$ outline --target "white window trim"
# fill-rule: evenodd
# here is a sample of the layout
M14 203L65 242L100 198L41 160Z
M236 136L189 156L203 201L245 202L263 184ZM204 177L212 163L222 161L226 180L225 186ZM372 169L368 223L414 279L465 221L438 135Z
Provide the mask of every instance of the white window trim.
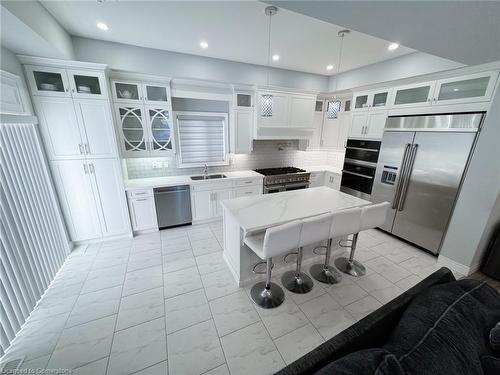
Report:
M178 168L188 168L208 166L222 166L230 164L229 151L229 135L228 114L219 112L198 112L182 111L178 111L173 113L175 120L175 127L177 147L177 160ZM223 131L224 135L224 160L217 162L186 163L182 163L182 151L178 117L183 115L211 117L209 116L218 117L224 117L224 127Z

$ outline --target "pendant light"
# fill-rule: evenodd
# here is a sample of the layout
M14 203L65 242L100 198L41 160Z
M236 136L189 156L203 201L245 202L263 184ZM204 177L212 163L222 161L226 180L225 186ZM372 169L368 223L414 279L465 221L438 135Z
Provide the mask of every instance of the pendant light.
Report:
M340 30L337 34L340 39L340 43L339 47L338 58L337 67L335 77L339 74L341 66L343 54L344 39L346 35L350 34L350 30L346 29L342 30ZM337 91L338 83L338 76L335 81L335 91Z

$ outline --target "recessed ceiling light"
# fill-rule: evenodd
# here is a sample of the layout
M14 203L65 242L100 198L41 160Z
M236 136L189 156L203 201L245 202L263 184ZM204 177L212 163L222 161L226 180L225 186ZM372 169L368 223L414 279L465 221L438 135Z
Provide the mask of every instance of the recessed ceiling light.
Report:
M327 65L326 68L328 71L333 70L334 66L330 64L331 65Z
M459 90L459 88L454 88L453 90L454 92L458 92Z
M106 24L102 22L98 22L97 25L97 26L100 30L107 31L109 28Z
M393 51L397 49L398 47L399 49L399 44L397 43L392 43L388 46L388 50L391 51Z
M280 57L278 54L274 54L272 57L272 60L275 61L279 61Z
M201 41L200 43L200 47L204 49L207 49L208 47L208 43L205 41Z

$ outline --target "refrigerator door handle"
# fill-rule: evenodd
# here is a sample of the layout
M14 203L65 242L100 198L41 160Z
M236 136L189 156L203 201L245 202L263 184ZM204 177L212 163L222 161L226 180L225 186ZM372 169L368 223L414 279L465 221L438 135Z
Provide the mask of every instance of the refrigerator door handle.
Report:
M414 163L418 147L418 144L413 144L411 150L409 157L409 163L407 168L405 172L405 177L403 186L401 190L401 197L399 201L398 207L398 211L403 211L407 193L409 185L410 177L412 173Z
M395 193L392 204L392 209L396 209L399 199L402 186L404 181L405 173L406 166L408 157L408 152L412 144L408 143L405 146L405 147L401 163L401 166L400 177L397 184Z

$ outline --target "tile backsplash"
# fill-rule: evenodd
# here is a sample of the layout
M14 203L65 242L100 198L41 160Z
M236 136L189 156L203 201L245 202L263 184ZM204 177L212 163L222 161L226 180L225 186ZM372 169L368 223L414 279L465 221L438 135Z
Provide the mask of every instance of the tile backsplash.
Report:
M230 154L230 164L225 166L217 166L209 167L209 173L224 172L228 171L287 166L304 167L320 165L331 165L341 168L343 164L344 150L313 150L303 151L299 150L299 141L254 141L254 148L252 153L248 154ZM177 168L176 157L163 157L161 158L143 158L125 159L126 172L129 179L170 176L175 175L188 175L201 174L204 168ZM164 166L165 162L168 166Z

